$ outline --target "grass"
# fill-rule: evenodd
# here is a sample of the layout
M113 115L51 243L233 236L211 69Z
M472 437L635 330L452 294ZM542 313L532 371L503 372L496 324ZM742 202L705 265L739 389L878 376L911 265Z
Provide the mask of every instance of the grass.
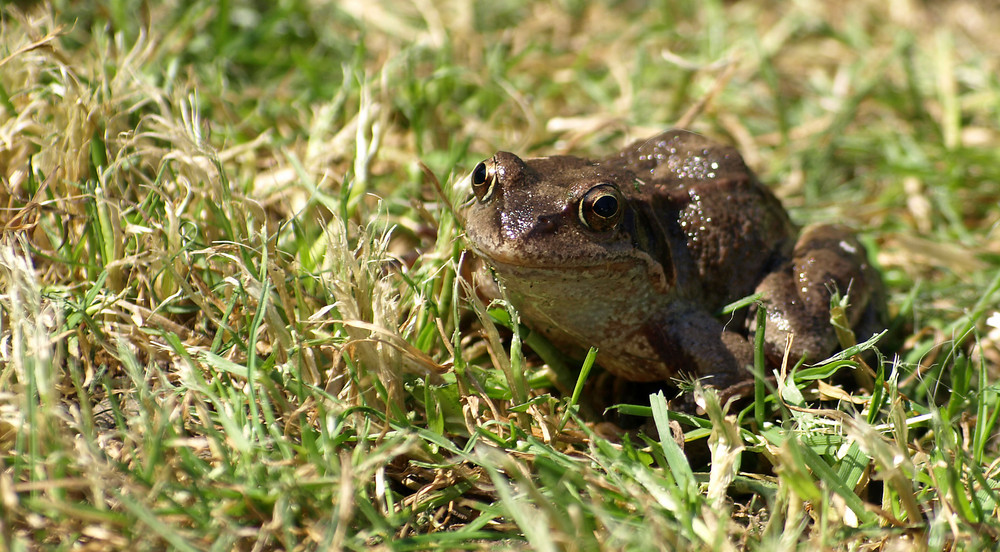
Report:
M691 549L982 550L1000 540L997 428L1000 357L1000 225L1000 86L996 34L1000 13L986 4L852 1L850 7L810 2L502 3L145 2L125 0L85 3L20 1L0 7L0 498L0 548L201 549ZM512 313L488 309L469 294L462 272L469 265L459 222L433 185L437 179L454 206L464 199L462 183L474 164L500 147L524 154L605 154L677 122L737 146L800 223L840 219L860 228L887 281L895 338L878 341L873 388L846 391L826 383L833 372L858 366L851 353L780 379L743 412L724 410L710 391L698 390L707 411L701 418L671 411L662 395L624 411L650 416L644 433L612 438L574 387L577 367L533 336L502 329Z

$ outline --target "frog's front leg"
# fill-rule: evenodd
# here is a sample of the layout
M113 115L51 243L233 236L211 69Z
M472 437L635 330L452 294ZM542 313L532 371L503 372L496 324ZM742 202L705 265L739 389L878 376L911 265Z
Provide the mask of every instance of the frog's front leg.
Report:
M752 379L750 368L753 361L753 348L744 336L727 329L710 313L696 306L679 303L672 306L649 323L645 331L649 342L658 354L658 364L669 368L671 372L667 377L697 377L707 384L719 389L725 389Z
M868 332L868 335L857 335L859 340L867 339L875 328L873 322L879 320L883 311L880 278L869 262L864 248L851 231L842 225L821 224L805 227L796 243L791 261L767 276L756 289L763 294L762 301L767 311L765 338L768 356L774 363L782 358L787 336L792 333L793 337L789 358L794 363L804 356L808 362L821 360L834 351L838 344L836 332L830 321L830 302L834 291L847 296L849 301L847 312L848 321L852 329ZM755 331L752 321L750 331Z

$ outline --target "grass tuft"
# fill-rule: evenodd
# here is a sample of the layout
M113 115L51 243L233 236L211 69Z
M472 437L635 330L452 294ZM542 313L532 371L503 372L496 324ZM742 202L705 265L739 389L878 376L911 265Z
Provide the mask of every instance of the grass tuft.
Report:
M1000 12L983 2L799 3L778 8L767 2L546 3L420 2L176 2L6 2L0 9L0 548L343 549L735 550L772 548L977 550L994 548L1000 539L997 429L1000 367L1000 218L998 27ZM845 333L842 352L819 364L758 373L752 405L722 404L710 389L692 388L703 415L685 413L662 395L604 412L602 374L590 359L569 359L520 325L515 308L478 299L460 220L468 171L497 148L532 155L603 155L678 122L737 147L800 223L835 220L855 225L885 277L893 322L888 334L858 345ZM634 432L606 422L639 415Z

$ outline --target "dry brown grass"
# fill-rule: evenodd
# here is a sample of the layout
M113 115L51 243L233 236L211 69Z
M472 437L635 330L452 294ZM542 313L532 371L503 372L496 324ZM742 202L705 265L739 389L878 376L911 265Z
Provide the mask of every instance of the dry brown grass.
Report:
M996 303L1000 257L1000 80L1000 10L990 2L672 2L653 7L641 3L289 2L270 5L112 1L92 5L25 3L0 9L0 547L277 549L529 547L539 549L657 548L981 549L997 542L996 428L1000 333ZM714 468L689 464L666 440L625 445L596 436L549 379L558 359L529 337L527 357L463 287L461 228L417 163L423 160L459 204L465 171L498 147L524 153L603 154L678 121L737 146L801 221L839 219L861 227L886 276L901 343L886 364L887 394L856 393L853 406L811 402L753 433L713 410L710 421L684 420L689 439L721 438ZM772 474L736 473L733 453L740 448Z

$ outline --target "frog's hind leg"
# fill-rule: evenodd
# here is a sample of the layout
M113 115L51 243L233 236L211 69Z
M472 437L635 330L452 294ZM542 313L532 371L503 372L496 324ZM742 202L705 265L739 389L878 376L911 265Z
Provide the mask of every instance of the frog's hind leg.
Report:
M796 243L791 261L766 277L756 290L763 295L762 302L767 311L765 338L768 357L774 363L782 358L788 336L793 335L789 358L792 363L803 357L808 361L820 360L834 351L838 343L836 332L830 320L830 302L834 291L847 296L850 304L847 310L848 322L853 329L871 333L880 317L882 299L880 278L869 262L864 248L851 231L842 225L822 224L805 227ZM856 336L860 339L867 339L870 334ZM755 330L752 316L750 331Z

